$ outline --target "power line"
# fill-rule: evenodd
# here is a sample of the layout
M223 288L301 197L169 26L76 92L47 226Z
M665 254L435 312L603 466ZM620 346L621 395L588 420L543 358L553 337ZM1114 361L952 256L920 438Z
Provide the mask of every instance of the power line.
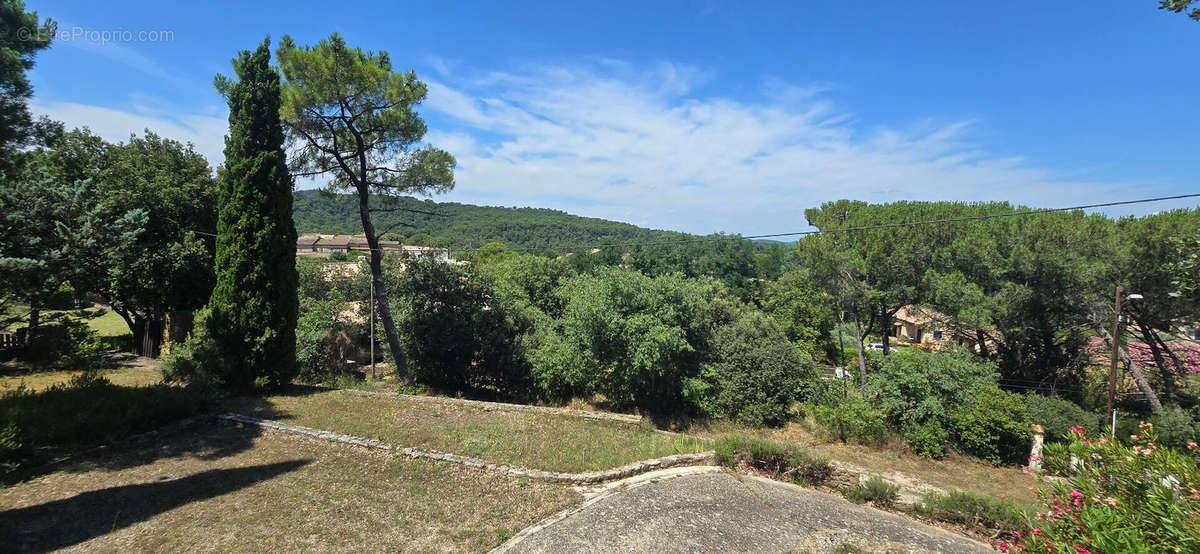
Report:
M686 239L608 244L597 244L578 246L551 248L510 248L509 251L528 251L547 250L576 251L584 249L666 245L734 240L749 240L816 235L930 225L976 221L1006 217L1011 217L1119 206L1193 198L1200 198L1200 193L1091 204L1056 208L1028 210L998 214L992 214L910 222L851 227L836 229L800 231L754 235L736 235L701 237ZM456 250L462 252L478 251L482 248L465 248Z

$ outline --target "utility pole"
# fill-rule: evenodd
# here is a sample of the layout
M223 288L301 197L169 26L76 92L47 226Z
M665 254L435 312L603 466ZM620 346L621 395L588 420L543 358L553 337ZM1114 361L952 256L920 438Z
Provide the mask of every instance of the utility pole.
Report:
M1112 335L1112 350L1110 358L1110 367L1107 400L1107 413L1111 419L1113 413L1117 374L1117 368L1120 344L1120 319L1121 315L1123 287L1119 285L1116 288L1114 312L1114 321Z

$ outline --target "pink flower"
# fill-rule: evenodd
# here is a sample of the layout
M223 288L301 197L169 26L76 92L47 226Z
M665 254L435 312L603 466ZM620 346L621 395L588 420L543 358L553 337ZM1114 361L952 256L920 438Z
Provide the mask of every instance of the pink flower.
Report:
M1193 441L1189 441L1186 446L1190 450L1195 450L1200 447L1197 443Z
M1070 492L1069 496L1073 498L1082 498L1084 494L1076 490L1074 490Z
M1075 548L1078 554L1090 554L1088 550L1082 547L1077 546L1073 548Z
M1033 535L1038 536L1042 536L1042 531L1038 528L1033 528L1031 532L1032 532Z
M1104 499L1105 503L1109 505L1114 507L1118 505L1118 501L1115 497L1109 496Z
M1083 428L1079 426L1074 426L1070 428L1070 432L1076 435L1077 436L1082 437L1083 433Z

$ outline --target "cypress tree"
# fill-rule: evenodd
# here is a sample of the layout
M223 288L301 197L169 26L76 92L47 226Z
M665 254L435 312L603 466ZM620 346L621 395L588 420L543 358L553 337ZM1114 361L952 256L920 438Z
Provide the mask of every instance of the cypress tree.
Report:
M264 377L273 388L287 384L296 373L295 334L298 306L295 260L296 233L292 217L293 182L286 165L280 116L280 77L270 65L269 38L254 51L242 51L233 62L237 81L218 75L213 84L228 100L230 129L225 144L225 166L218 178L220 190L216 255L216 284L209 302L205 327L219 358L218 378L227 388L245 391L253 387L256 379Z

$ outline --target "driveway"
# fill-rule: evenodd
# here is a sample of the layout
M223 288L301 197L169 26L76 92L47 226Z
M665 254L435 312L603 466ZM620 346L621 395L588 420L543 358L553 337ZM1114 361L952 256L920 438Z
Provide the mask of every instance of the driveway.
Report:
M648 480L628 488L615 488L575 513L508 545L510 553L604 552L609 553L670 552L830 552L844 544L859 548L849 552L992 552L986 545L897 515L851 503L840 497L766 479L710 470L656 481Z

